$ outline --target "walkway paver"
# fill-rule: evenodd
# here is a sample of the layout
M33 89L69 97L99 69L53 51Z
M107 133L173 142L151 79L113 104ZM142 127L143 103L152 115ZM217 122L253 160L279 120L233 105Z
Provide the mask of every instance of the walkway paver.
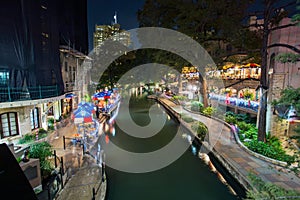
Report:
M69 123L64 127L57 129L57 133L52 135L47 141L52 145L53 150L55 150L58 157L63 157L64 161L64 165L68 165L66 166L73 171L65 173L72 173L71 178L67 181L65 186L59 193L57 200L66 200L70 199L91 200L93 195L93 187L96 192L96 199L101 200L105 199L107 185L106 180L102 183L102 174L101 167L96 163L95 159L88 155L83 155L82 149L79 145L75 146L69 146L70 139L66 139L66 149L64 149L63 142L63 135L67 138L73 138L77 131L75 124Z
M159 98L159 100L165 103L172 109L178 113L185 114L190 116L197 120L202 122L207 125L209 132L209 143L213 145L215 151L221 156L226 159L229 164L239 171L243 177L248 177L249 173L253 173L260 177L264 181L271 182L275 184L283 187L287 189L292 189L296 190L300 192L300 179L295 173L288 170L283 167L276 165L264 160L258 158L250 154L244 150L238 145L230 128L226 126L222 123L218 121L211 118L206 117L202 115L193 113L188 111L184 109L180 106L175 104L169 100L164 98Z

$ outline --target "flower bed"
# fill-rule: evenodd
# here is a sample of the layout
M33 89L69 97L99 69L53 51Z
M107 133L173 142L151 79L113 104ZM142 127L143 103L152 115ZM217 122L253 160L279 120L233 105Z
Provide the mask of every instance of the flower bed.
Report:
M246 119L243 121L240 120L238 115L228 112L230 113L226 113L225 117L225 121L233 126L237 132L240 140L247 148L255 152L267 157L277 160L281 161L286 162L290 164L296 161L296 156L294 156L288 155L282 147L281 141L276 137L269 134L267 134L267 137L266 142L258 141L257 138L257 133L258 131L255 125L256 124L244 122L248 120Z

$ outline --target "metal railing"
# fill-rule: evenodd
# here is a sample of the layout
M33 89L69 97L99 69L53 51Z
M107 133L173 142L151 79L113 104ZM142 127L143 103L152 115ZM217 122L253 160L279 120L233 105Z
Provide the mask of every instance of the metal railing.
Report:
M58 88L57 84L52 86L44 86L28 87L24 88L14 87L8 87L10 86L2 87L0 85L0 102L9 102L20 101L31 100L48 98L58 96L59 94Z
M259 102L250 100L242 99L234 97L230 97L228 98L224 95L210 94L210 97L208 97L212 100L214 100L225 103L226 104L243 108L253 110L251 111L258 112L259 106Z

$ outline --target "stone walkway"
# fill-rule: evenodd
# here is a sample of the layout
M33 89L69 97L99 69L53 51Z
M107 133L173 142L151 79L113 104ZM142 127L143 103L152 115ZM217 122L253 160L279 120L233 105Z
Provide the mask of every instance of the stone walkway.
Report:
M51 136L48 141L52 146L53 150L55 150L58 157L63 157L64 164L69 170L65 173L69 173L71 177L66 183L63 189L59 193L57 200L66 200L70 199L91 200L93 196L93 187L96 194L96 199L101 200L105 199L107 183L105 178L103 183L102 180L102 174L101 167L97 164L95 159L88 155L83 155L82 147L80 147L78 143L76 146L70 145L71 141L70 138L73 138L77 131L75 124L69 123L68 122L67 126L59 128L56 133ZM63 135L66 138L65 143L66 148L64 150L63 139Z
M212 148L211 150L216 156L220 160L227 164L226 168L229 169L238 180L242 181L242 183L246 188L250 188L251 184L248 178L249 173L253 173L260 177L264 181L273 183L287 189L292 189L296 190L300 192L300 178L289 170L283 167L273 164L272 163L258 158L250 154L241 148L237 143L234 136L229 127L225 125L221 122L201 115L192 113L184 109L180 106L175 104L169 100L162 98L158 99L165 104L170 108L177 113L184 114L188 115L195 119L204 123L208 127L209 131L209 142Z

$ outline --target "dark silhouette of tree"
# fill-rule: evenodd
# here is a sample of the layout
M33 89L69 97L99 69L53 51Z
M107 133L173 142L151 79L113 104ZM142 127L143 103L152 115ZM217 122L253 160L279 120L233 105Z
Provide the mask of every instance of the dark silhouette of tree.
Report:
M138 18L140 27L161 27L176 30L189 36L201 44L204 48L208 50L216 63L222 62L222 58L226 57L228 53L234 54L233 50L239 53L245 53L246 51L255 49L256 51L260 48L260 44L258 41L259 36L253 32L249 31L245 26L247 14L246 10L252 1L238 1L230 0L226 1L222 0L199 1L191 0L146 0L143 8L138 11ZM223 51L220 47L223 43L230 44L232 50L233 51ZM219 42L219 46L217 46L212 49L212 44L215 44Z
M267 102L268 90L269 86L268 73L268 49L277 46L281 46L290 47L286 44L281 44L279 43L268 46L269 42L269 35L272 31L284 28L289 26L293 26L297 23L293 23L281 26L278 26L279 23L283 18L288 16L288 10L292 8L296 5L296 1L284 1L284 2L276 0L263 0L263 8L262 15L264 20L263 24L256 26L262 26L262 36L263 40L261 52L261 71L260 88L261 92L260 103L260 108L258 118L259 122L258 123L258 140L265 142L266 140L266 120Z
M146 0L143 8L138 11L138 18L140 27L161 27L175 30L185 34L201 44L204 49L206 49L213 59L217 64L225 62L229 54L234 55L238 53L252 52L252 56L256 55L260 48L259 35L251 32L245 28L246 9L252 1L216 0L205 1L189 0ZM202 85L203 102L206 107L207 105L206 81L204 76L199 76L199 80ZM170 55L166 53L158 55L159 61L165 59L167 60ZM221 47L227 45L229 45L227 49ZM199 66L196 66L200 72Z

